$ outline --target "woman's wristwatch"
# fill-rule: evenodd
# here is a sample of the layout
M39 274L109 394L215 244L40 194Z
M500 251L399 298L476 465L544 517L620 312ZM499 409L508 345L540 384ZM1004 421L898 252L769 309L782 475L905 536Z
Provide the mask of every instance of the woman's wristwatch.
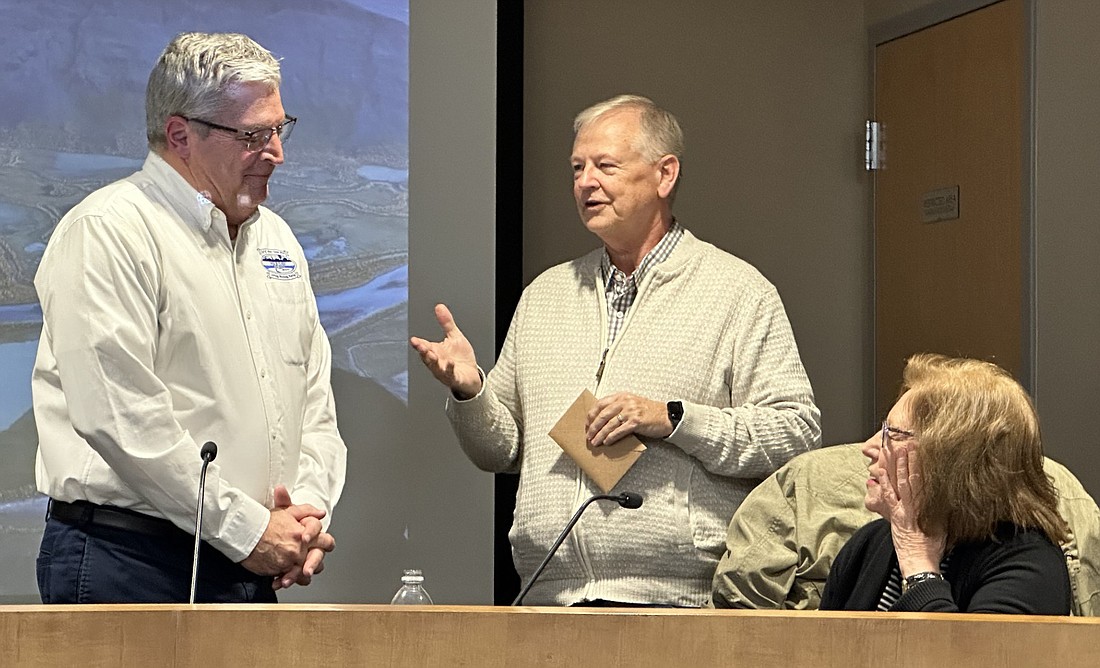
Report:
M934 580L944 580L943 574L936 572L929 571L914 574L904 578L902 581L902 593L904 594L911 588L923 582Z

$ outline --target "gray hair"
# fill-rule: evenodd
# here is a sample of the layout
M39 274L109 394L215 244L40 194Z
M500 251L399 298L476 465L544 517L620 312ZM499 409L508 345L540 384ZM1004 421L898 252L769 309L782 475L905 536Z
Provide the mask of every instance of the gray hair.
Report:
M574 134L579 133L582 128L609 113L625 109L638 110L640 118L640 132L634 146L646 160L655 161L665 155L672 154L682 161L684 149L683 132L676 118L669 112L659 107L650 99L637 95L620 95L594 105L580 112L576 117L573 124Z
M230 95L235 85L249 83L265 84L273 91L277 90L281 82L280 65L270 52L245 35L233 33L192 33L180 33L167 45L150 74L146 94L147 137L150 148L160 152L167 144L164 128L168 118L173 115L204 119L215 117L231 103Z

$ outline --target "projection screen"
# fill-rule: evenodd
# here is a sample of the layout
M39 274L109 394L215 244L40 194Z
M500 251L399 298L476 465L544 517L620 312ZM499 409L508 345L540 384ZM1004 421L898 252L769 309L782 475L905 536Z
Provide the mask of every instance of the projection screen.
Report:
M32 279L52 229L64 212L89 192L138 169L145 155L144 85L153 61L174 33L191 30L245 32L272 51L283 63L283 105L299 119L283 165L272 178L269 205L290 223L307 253L322 319L333 347L333 378L341 431L349 450L348 484L331 526L339 544L313 585L283 593L282 601L389 602L403 568L422 568L436 603L490 603L492 596L492 477L478 471L462 456L442 414L444 392L407 348L409 333L439 337L431 306L448 302L488 368L493 354L496 0L330 0L249 2L245 0L195 0L184 5L133 0L0 1L0 71L0 283L0 365L7 379L0 391L0 555L0 603L37 602L34 570L46 502L34 490L33 465L37 442L28 383L42 320Z

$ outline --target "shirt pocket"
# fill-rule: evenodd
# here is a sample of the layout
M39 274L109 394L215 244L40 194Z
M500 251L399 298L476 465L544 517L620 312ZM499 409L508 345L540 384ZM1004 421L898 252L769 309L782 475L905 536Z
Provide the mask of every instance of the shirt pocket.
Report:
M302 280L283 281L268 280L266 286L271 305L271 326L275 331L282 360L288 365L303 366L307 363L311 345L311 296L306 288L306 282Z

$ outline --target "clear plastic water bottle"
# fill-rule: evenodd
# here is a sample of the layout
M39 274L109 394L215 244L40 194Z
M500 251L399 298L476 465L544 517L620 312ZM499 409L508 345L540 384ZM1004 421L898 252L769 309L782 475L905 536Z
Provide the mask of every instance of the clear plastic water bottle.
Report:
M424 579L421 569L406 569L401 577L402 585L392 599L391 604L396 605L432 605L433 601L423 586Z

